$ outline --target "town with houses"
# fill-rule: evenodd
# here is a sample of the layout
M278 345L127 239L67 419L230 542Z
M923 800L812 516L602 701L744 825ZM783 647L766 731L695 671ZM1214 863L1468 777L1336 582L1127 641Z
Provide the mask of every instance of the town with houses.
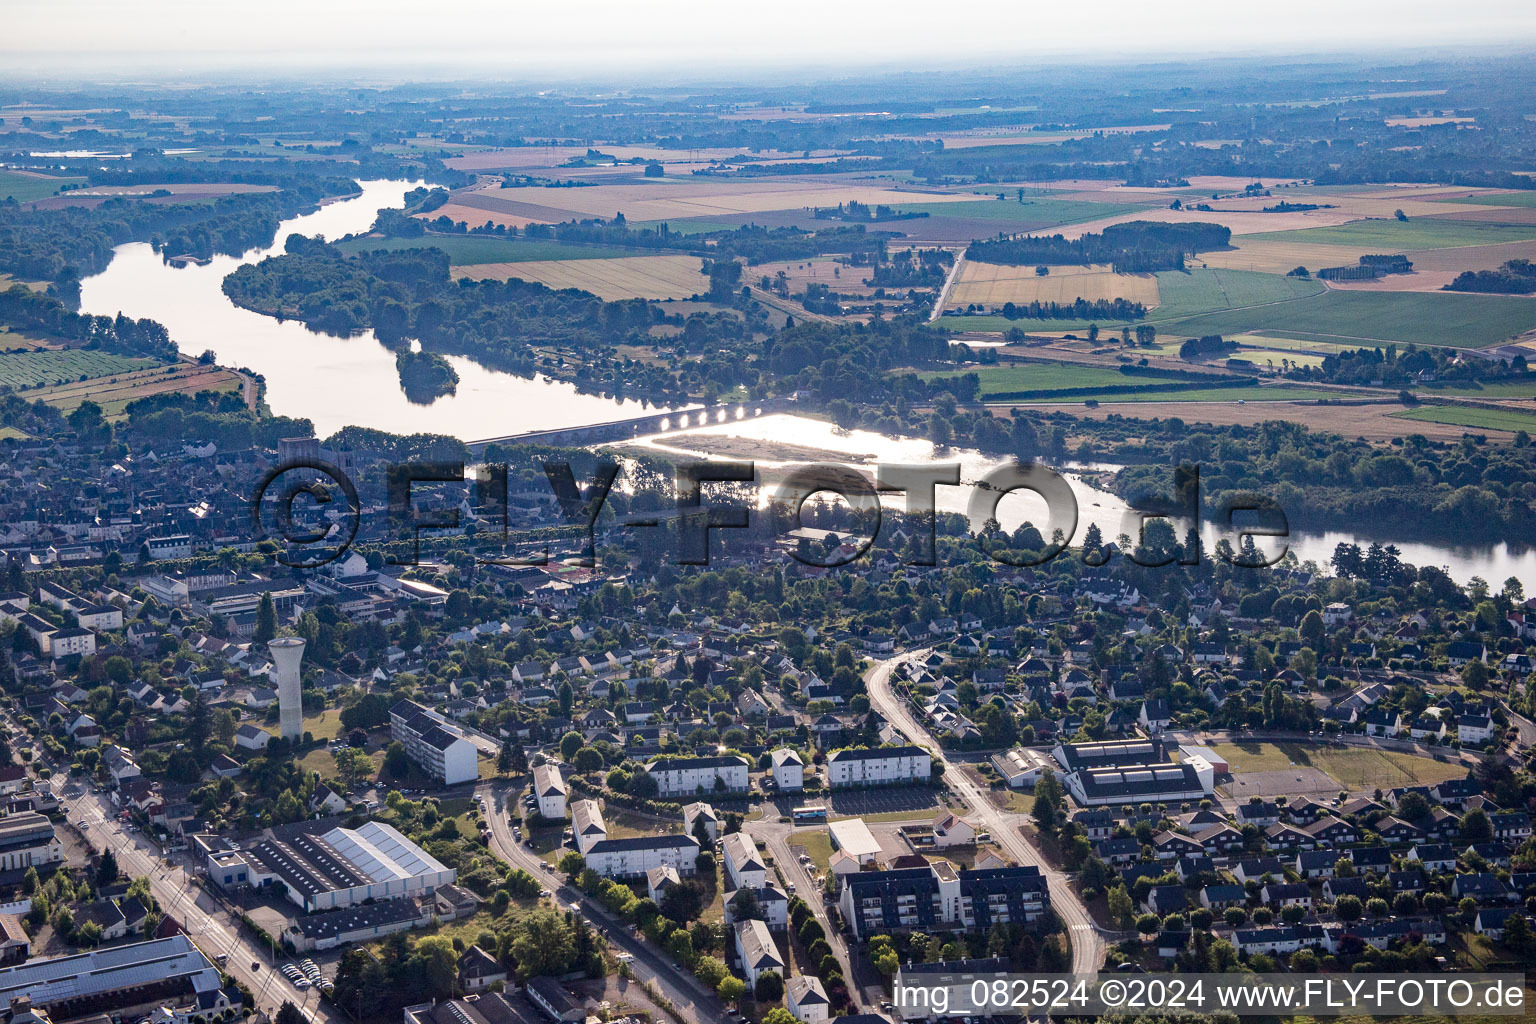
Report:
M686 571L615 544L621 525L599 525L598 560L509 566L473 559L475 508L414 565L393 562L391 544L363 542L320 568L287 568L276 545L242 533L241 475L318 444L300 437L268 451L123 455L107 467L63 444L6 462L0 640L5 767L0 767L0 982L13 1022L199 1024L259 1018L459 1024L636 1019L869 1024L901 1016L890 1000L897 972L1210 970L1411 972L1520 966L1536 956L1531 694L1536 607L1519 588L1409 581L1391 552L1371 551L1375 577L1288 559L1271 569L1088 569L1075 562L1023 570L959 558L924 568L883 553L855 573L804 566L756 533L721 541L708 566ZM939 547L959 552L964 536L941 527ZM362 467L377 453L325 453Z

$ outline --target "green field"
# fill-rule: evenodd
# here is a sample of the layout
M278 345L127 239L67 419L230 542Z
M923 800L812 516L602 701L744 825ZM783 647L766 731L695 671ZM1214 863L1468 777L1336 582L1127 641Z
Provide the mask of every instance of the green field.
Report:
M1149 314L1146 322L1156 324L1205 313L1288 301L1322 293L1326 286L1318 281L1250 271L1196 268L1187 272L1170 271L1157 274L1160 299L1159 305Z
M1301 387L1260 387L1259 386L1176 390L1157 390L1142 392L1085 394L1061 398L1054 401L1078 403L1094 400L1102 404L1165 402L1212 402L1307 401L1339 398L1339 392ZM1051 397L1026 399L1019 402L1051 402Z
M1295 301L1217 312L1159 324L1160 333L1191 336L1217 334L1228 336L1250 331L1335 343L1409 343L1460 348L1485 347L1536 327L1536 302L1520 297L1443 293L1377 292L1333 290Z
M1460 406L1428 406L1392 414L1397 418L1454 425L1477 429L1536 432L1536 413L1527 413L1515 410L1498 410Z
M360 238L339 243L338 247L349 253L383 250L393 251L424 248L438 248L447 254L451 264L456 266L480 264L616 258L621 257L654 254L657 250L640 250L609 246L568 244L553 240L499 237L478 235L429 235L418 238Z
M921 375L927 381L976 373L981 381L981 393L984 398L993 394L1032 390L1054 390L1074 388L1157 384L1162 378L1122 374L1115 368L1072 364L1025 364L982 368L978 370L956 370Z
M1244 235L1244 241L1270 241L1292 243L1314 243L1366 247L1387 252L1493 244L1536 238L1536 225L1509 225L1457 220L1413 218L1407 221L1376 219L1357 221L1337 226Z
M43 350L0 352L0 385L16 389L58 384L83 378L106 376L130 371L155 364L151 359L125 357L103 352L77 349Z
M1472 399L1482 398L1499 400L1536 398L1536 381L1505 381L1484 383L1479 386L1469 385L1450 385L1434 388L1415 388L1422 393Z
M81 184L86 179L78 177L52 177L40 178L0 169L0 199L13 198L18 202L26 202L51 196L57 193L61 186L67 184Z
M1503 195L1482 195L1464 198L1436 200L1440 202L1462 204L1471 204L1502 207L1536 208L1536 189Z
M1141 323L1157 325L1163 334L1162 324L1202 314L1252 306L1262 306L1317 295L1325 291L1325 285L1318 281L1243 270L1196 268L1185 272L1171 271L1157 273L1160 302ZM1027 332L1085 331L1090 321L1062 320L1007 320L1000 316L944 316L937 323L938 327L956 330L1001 332L1016 326ZM1101 332L1108 335L1117 334L1127 321L1098 321Z
M1021 205L1011 192L1006 199L902 205L896 207L903 212L926 212L933 218L998 221L998 230L1007 230L1010 224L1017 231L1032 231L1059 225L1078 223L1135 211L1138 207L1133 204L1109 203L1027 197ZM901 230L901 221L892 221L869 225L874 230L884 225ZM908 227L908 233L920 228Z
M1429 784L1466 776L1465 768L1410 754L1369 748L1304 747L1294 743L1248 742L1215 744L1212 748L1219 756L1226 758L1233 774L1279 771L1295 766L1308 766L1320 770L1334 779L1345 789L1355 790Z

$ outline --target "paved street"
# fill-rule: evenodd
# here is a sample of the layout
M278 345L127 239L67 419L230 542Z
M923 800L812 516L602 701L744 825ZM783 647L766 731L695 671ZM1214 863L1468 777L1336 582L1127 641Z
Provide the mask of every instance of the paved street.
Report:
M960 766L945 755L941 746L911 715L906 704L892 689L891 676L901 663L926 654L929 649L925 648L902 654L876 664L865 675L871 704L913 742L928 747L945 766L944 780L974 809L970 816L1020 864L1038 866L1048 881L1053 907L1069 930L1073 952L1072 970L1077 973L1095 973L1103 966L1107 945L1084 906L1070 886L1066 874L1050 866L1019 832L1018 828L1026 819L1025 815L1007 813L997 808L982 789L973 782Z
M582 916L600 929L611 944L634 957L629 966L634 977L643 984L651 984L689 1021L723 1021L727 1014L721 1001L687 970L678 967L659 950L633 935L629 926L574 886L565 884L563 875L551 870L546 862L514 839L508 818L523 784L497 780L480 784L476 789L486 800L486 816L491 832L491 849L504 861L532 872L554 894L558 907L567 908L574 902L580 905Z
M207 955L227 954L226 970L250 988L260 1009L274 1013L285 999L309 1011L318 1022L342 1019L331 1012L314 987L300 992L274 966L270 951L256 944L240 927L237 920L209 895L182 863L168 864L160 857L157 845L136 832L129 832L115 820L106 794L92 792L87 786L60 784L56 792L71 822L85 822L84 835L95 851L111 848L125 877L149 877L151 890L164 913L176 919ZM262 963L260 970L251 970L252 961ZM278 962L288 959L279 952Z

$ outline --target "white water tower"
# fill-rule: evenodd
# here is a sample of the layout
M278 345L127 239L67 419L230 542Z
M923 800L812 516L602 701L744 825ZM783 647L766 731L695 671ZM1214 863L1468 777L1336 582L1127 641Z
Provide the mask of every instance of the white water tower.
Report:
M300 667L306 644L304 639L295 637L274 638L268 642L268 648L274 663L279 707L280 737L286 740L296 741L302 738L302 692Z

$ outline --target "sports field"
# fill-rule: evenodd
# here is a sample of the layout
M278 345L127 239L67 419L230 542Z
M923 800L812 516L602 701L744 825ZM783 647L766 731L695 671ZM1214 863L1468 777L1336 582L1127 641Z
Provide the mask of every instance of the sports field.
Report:
M429 235L417 238L358 238L339 243L338 248L351 253L384 250L395 251L409 249L436 248L446 253L454 266L481 264L563 260L608 259L637 255L634 250L612 246L568 244L553 240L515 237L508 238L485 235Z
M1108 265L1050 267L1048 275L1038 275L1034 267L997 265L967 261L961 265L959 277L951 291L948 305L963 307L973 304L995 309L1007 303L1025 304L1037 301L1047 303L1070 303L1079 298L1089 301L1118 298L1141 303L1149 308L1157 305L1159 299L1157 278L1150 274L1115 274Z
M1213 745L1213 751L1227 759L1233 774L1279 771L1292 767L1309 767L1322 771L1339 783L1341 789L1355 790L1431 784L1465 776L1466 770L1460 766L1400 752L1358 747L1304 746L1292 743L1240 742Z
M457 275L470 278L504 280L515 278L541 283L553 289L574 288L589 292L607 301L640 298L656 299L685 298L708 290L708 279L701 274L702 260L694 256L672 255L601 259L541 261L537 262L475 264L457 268Z

